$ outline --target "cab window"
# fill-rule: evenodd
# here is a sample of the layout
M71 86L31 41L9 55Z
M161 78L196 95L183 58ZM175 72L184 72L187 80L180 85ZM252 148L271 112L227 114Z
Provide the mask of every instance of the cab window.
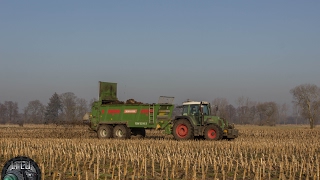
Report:
M185 106L184 104L183 109L182 115L188 115L188 106Z
M190 105L190 114L193 115L199 115L199 105Z
M206 105L202 105L203 114L205 115L209 115L208 106Z

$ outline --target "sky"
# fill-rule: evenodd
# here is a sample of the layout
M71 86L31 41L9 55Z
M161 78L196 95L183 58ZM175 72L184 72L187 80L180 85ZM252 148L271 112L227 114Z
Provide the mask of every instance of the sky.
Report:
M39 100L46 105L54 93L74 92L76 96L88 100L98 97L98 81L118 82L118 98L123 101L132 98L138 101L149 103L157 102L159 96L175 96L174 103L179 104L188 99L211 101L216 98L226 98L230 104L236 104L236 100L242 96L256 102L273 101L280 104L286 103L290 106L293 99L290 90L298 85L308 83L320 85L320 1L297 1L293 0L273 1L220 1L204 0L200 1L178 0L144 1L140 0L130 1L106 1L58 0L52 1L32 0L28 1L0 0L0 103L7 101L18 102L21 111L30 101Z

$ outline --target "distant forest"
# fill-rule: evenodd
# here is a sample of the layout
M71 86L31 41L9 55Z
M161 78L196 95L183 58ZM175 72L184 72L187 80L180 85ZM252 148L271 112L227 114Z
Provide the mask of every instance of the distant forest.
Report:
M310 128L319 123L320 115L320 88L313 84L303 84L289 90L293 97L292 106L285 104L278 104L274 102L255 102L246 97L239 97L236 102L235 106L231 104L224 98L216 98L211 102L212 110L212 114L227 119L229 122L237 124L245 124L266 125L273 126L277 124L310 124ZM9 123L22 125L26 123L39 124L82 124L82 118L86 112L90 112L91 104L97 99L93 99L89 102L82 98L78 98L73 92L68 92L61 94L54 93L50 99L47 105L42 104L39 100L30 101L27 106L23 109L23 113L19 113L18 103L10 101L0 102L0 123L3 124ZM175 107L173 114L173 116L181 114L181 109ZM292 109L293 114L288 114L290 106Z

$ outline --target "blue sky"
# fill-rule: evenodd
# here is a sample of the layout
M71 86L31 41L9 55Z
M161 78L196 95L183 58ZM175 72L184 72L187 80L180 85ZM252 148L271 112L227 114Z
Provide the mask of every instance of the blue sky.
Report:
M75 92L76 96L89 100L98 96L98 81L118 82L118 99L123 100L131 98L144 102L156 102L160 95L176 96L175 104L188 99L211 101L215 98L226 98L234 105L237 98L243 96L259 102L274 101L280 104L287 103L291 105L292 97L289 91L297 85L308 83L319 85L320 49L320 1L178 1L49 1L4 1L0 2L0 103L11 100L19 103L19 108L23 109L29 101L37 99L46 104L53 93Z

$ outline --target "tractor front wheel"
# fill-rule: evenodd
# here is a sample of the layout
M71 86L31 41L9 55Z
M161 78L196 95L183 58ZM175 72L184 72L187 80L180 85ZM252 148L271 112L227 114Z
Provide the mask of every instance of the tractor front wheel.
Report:
M190 122L186 119L180 119L176 121L173 126L173 132L172 130L173 135L176 140L184 140L193 139L194 137L193 127L192 126Z
M221 128L218 126L214 124L210 124L212 125L209 125L205 128L204 133L205 139L208 140L221 140L223 136L223 134L221 133L223 133Z

